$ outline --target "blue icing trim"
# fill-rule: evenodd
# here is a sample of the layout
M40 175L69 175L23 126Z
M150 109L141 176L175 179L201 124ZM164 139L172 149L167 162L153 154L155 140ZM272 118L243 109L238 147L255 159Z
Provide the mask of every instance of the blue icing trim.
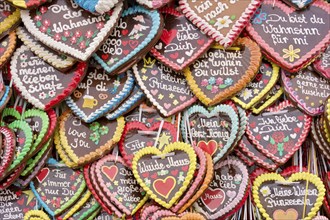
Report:
M5 92L1 100L0 101L0 106L4 105L5 102L9 94L10 88L9 86L5 86Z
M209 111L202 106L196 105L195 105L191 107L186 111L184 113L181 123L181 127L182 135L185 141L186 142L190 142L190 139L187 140L186 136L185 123L186 118L189 118L192 114L196 113L200 113L204 114L208 118L219 113L224 113L228 115L230 117L231 121L231 130L228 141L222 149L217 155L213 155L213 162L215 163L219 161L227 152L230 148L235 142L237 134L238 134L239 126L239 117L235 111L231 106L227 105L220 104L213 108L213 110Z
M72 99L70 95L66 100L66 102L68 106L79 118L87 123L90 123L101 117L108 112L116 108L131 92L134 87L134 79L133 74L131 70L128 70L128 72L123 74L127 74L127 79L123 88L116 96L108 101L108 102L88 116L77 106L73 99Z
M120 106L120 107L113 112L110 113L106 115L106 118L109 120L114 120L119 117L126 113L135 103L144 98L145 98L145 96L144 94L138 86L135 86L134 90L138 90L136 94L128 99L129 100L124 101Z
M47 205L41 198L37 191L36 190L35 185L34 187L34 183L32 180L30 183L30 187L33 193L38 201L48 214L52 216L53 218L55 215L55 213L51 210L50 209Z
M86 10L87 10L94 13L96 12L95 7L99 1L100 0L74 0L78 5ZM110 1L112 0L108 0Z
M150 11L140 6L136 6L129 8L123 12L121 18L138 13L143 13L147 15L151 18L152 22L152 26L150 32L143 42L140 44L132 51L122 59L110 67L95 53L93 54L93 58L110 74L119 67L129 61L139 52L147 46L153 39L156 35L160 26L161 22L161 15L155 10Z

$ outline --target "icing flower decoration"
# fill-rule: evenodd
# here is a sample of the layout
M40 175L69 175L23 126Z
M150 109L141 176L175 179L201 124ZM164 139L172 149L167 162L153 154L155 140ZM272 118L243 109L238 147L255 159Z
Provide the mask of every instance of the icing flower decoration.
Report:
M261 194L265 197L270 195L271 193L271 191L269 187L267 186L265 186L260 189Z
M102 135L108 134L109 130L110 129L106 126L103 126L99 128L99 133Z
M261 12L263 11L259 8L256 12L252 22L254 24L263 24L261 23L267 19L267 13L263 12Z
M218 87L217 86L213 86L211 90L212 93L217 93L218 91Z
M45 99L46 98L46 94L43 92L42 91L39 95L40 100L41 99Z
M96 28L100 30L101 29L104 27L104 23L103 22L99 22L96 24Z
M210 77L208 81L209 83L209 85L213 85L217 82L216 81L214 77Z
M202 86L207 86L208 84L208 83L207 79L203 79L201 83Z
M93 132L95 133L91 133L89 139L92 141L96 144L98 144L99 143L100 135L98 132Z
M48 97L54 97L55 95L55 91L49 91L48 95L50 96Z
M292 62L296 59L295 58L299 59L301 57L297 54L301 51L299 48L295 49L294 50L293 45L289 45L289 48L288 49L284 49L282 50L284 54L283 57L285 59L289 58L289 61Z
M253 96L252 94L252 90L247 88L245 89L241 92L239 96L245 100L247 100Z
M42 17L40 15L36 15L34 18L34 20L39 21L41 21Z
M225 16L221 18L218 18L214 26L217 27L218 31L219 30L223 28L227 28L230 26L228 25L232 23L232 21L229 16Z
M228 85L232 85L233 81L233 79L232 78L228 78L225 80L225 84Z
M234 181L237 182L241 182L242 178L243 177L239 174L236 174L234 177Z
M55 33L54 38L56 41L60 41L61 39L61 38L60 34L56 34Z
M223 78L219 77L218 77L216 81L216 85L219 85L223 84Z
M94 123L90 124L90 130L95 132L96 130L97 132L100 126L100 123L98 122L92 122Z
M90 30L86 32L85 37L87 38L91 38L93 34L94 33Z
M40 8L40 12L43 14L47 12L48 11L47 7L43 6L41 7Z

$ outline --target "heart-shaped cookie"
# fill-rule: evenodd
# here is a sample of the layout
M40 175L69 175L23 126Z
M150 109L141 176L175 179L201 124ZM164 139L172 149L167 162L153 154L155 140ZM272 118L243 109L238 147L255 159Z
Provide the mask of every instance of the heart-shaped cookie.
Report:
M258 72L253 81L252 81L241 91L234 97L231 99L235 102L241 106L245 109L249 109L267 95L269 92L275 85L279 77L279 68L277 65L270 62L265 59L263 59L260 67Z
M95 13L103 14L111 10L117 4L121 1L117 0L111 0L107 1L101 0L94 1L84 0L76 0L75 2L81 7L93 13L97 12Z
M171 68L176 71L180 71L188 66L205 52L212 45L213 41L196 27L179 12L173 8L162 8L160 11L164 17L166 21L165 26L163 31L159 42L152 48L150 52L160 61Z
M194 103L196 100L196 98L191 91L188 85L186 80L182 74L174 72L171 68L165 66L161 63L147 54L141 61L133 66L133 71L137 80L138 84L152 104L156 106L160 113L166 117L173 115Z
M253 183L253 198L256 205L264 218L268 220L275 219L273 220L292 219L312 219L317 213L323 202L325 191L324 185L319 177L309 173L302 172L300 173L294 173L287 179L276 173L268 173L259 175Z
M67 104L75 114L81 119L87 123L91 123L101 117L108 112L118 107L122 101L128 97L134 87L134 79L133 74L131 70L129 70L125 73L118 75L114 76L110 76L98 65L94 66L90 64L85 78L81 82L71 95L66 100Z
M136 0L136 2L144 6L145 6L150 9L156 9L160 8L174 0Z
M62 52L78 60L85 61L101 46L101 44L111 32L120 16L123 6L122 2L118 3L112 10L102 15L93 15L83 10L72 0L69 1L53 0L51 4L46 4L34 10L25 10L21 12L21 17L24 24L28 31L44 44L55 50Z
M264 0L259 12L253 17L251 23L249 23L246 29L254 40L258 43L267 57L280 66L290 72L295 72L307 65L326 47L329 42L330 34L329 28L330 24L329 18L330 14L329 4L324 1L317 1L309 6L306 10L300 11L296 11L292 8L279 1L273 2L273 0Z
M86 70L86 63L80 63L73 69L66 73L58 71L38 57L33 54L27 47L23 45L15 51L11 61L11 74L15 88L18 90L25 99L36 107L44 110L48 110L59 103L68 96L69 96L83 78Z
M313 116L322 114L324 111L324 105L326 100L330 94L330 82L318 74L310 67L299 71L295 76L283 70L282 69L281 77L282 83L286 93L290 98L293 102L297 104L298 108L310 115Z
M131 169L127 166L122 158L112 155L108 155L97 162L95 168L96 176L102 190L105 194L113 203L127 215L132 215L147 201L148 197L136 180L133 175Z
M1 135L0 140L1 140L0 155L0 178L4 172L8 169L12 162L14 158L15 151L16 145L16 139L15 134L10 128L6 127L0 127L0 131ZM2 141L3 135L5 139L5 141Z
M61 115L60 120L59 126L60 140L62 146L71 160L78 166L82 166L87 163L89 163L99 158L112 149L113 145L119 141L125 124L123 116L114 121L109 121L104 118L102 118L90 124L85 123L77 117L73 115L71 111L66 111Z
M166 145L162 151L154 147L143 148L134 155L132 166L133 173L138 182L152 199L165 208L170 208L184 193L193 177L196 167L196 155L193 148L188 144L180 142L177 142Z
M180 7L187 18L204 32L221 44L222 46L227 47L231 46L237 38L257 9L260 5L262 1L260 0L237 1L225 0L220 2L214 1L199 1L179 0Z
M237 114L233 108L229 105L219 105L214 108L210 111L201 106L195 105L188 109L184 114L181 125L182 133L183 138L194 146L196 146L202 149L213 157L213 161L216 162L219 160L230 151L234 144L236 139L239 127L239 119Z
M275 106L267 108L262 114L258 115L249 114L248 119L248 125L246 133L249 139L263 154L279 164L284 164L301 146L308 134L311 126L311 117L303 113L297 109L288 101L284 101Z
M16 36L15 32L11 32L10 34L0 40L0 68L4 65L11 56L15 49L16 43ZM3 3L5 3L4 1Z
M120 152L126 164L130 167L132 166L132 160L135 154L141 149L147 147L154 146L160 149L169 144L177 141L177 131L176 126L168 122L164 122L164 123L159 134L157 133L160 128L161 122L154 123L151 127L147 127L144 123L140 122L128 122L125 126L125 128L122 134L121 139L118 144ZM155 144L156 140L159 140L156 145ZM160 137L157 139L157 135Z
M163 23L161 16L157 11L150 11L140 6L136 6L127 9L123 12L118 24L109 37L96 52L93 56L97 62L99 62L106 71L110 74L121 73L125 71L140 60L152 47L158 40L160 36Z
M4 1L1 1L0 23L0 39L4 37L8 32L9 31L15 29L20 22L20 10L14 7L7 2L3 0Z
M85 219L89 217L90 216L97 215L101 210L100 206L97 202L95 198L92 196L90 196L90 197L86 203L78 210L72 215L72 218L75 219ZM88 192L90 193L89 190Z
M216 219L220 217L224 218L232 214L238 210L244 203L247 198L249 191L249 178L248 171L246 167L242 162L234 158L230 158L226 160L221 162L214 165L214 177L208 188L204 192L204 193L196 203L193 204L196 210L204 215L209 219Z
M323 54L322 54L320 58L316 60L313 64L313 68L320 74L324 77L328 79L329 81L330 77L330 47L329 45Z
M235 42L234 47L227 48L225 51L220 45L215 45L207 51L204 55L194 62L191 66L186 68L184 71L185 76L191 89L201 102L205 105L214 105L232 97L234 95L239 92L249 84L253 79L259 68L261 60L261 54L260 49L256 43L247 38L240 38Z

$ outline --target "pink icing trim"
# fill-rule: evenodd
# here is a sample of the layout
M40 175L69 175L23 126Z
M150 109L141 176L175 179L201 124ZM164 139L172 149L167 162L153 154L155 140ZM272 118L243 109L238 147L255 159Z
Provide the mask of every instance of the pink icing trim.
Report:
M165 210L161 209L161 210L156 211L153 215L151 219L152 220L158 220L162 218L163 217L176 216L174 217L178 216L182 216L186 213L185 212L178 215L175 213L171 211L167 210Z
M26 163L22 162L24 163L20 163L22 164L16 168L12 173L0 182L0 190L3 190L10 186L19 176L25 167Z
M203 150L202 149L198 147L194 147L194 149L198 158L200 167L199 167L197 175L190 186L188 191L187 191L182 199L173 207L170 209L174 212L177 212L192 196L195 192L197 188L200 184L204 177L204 175L206 171L206 157Z
M158 211L156 210L160 210L162 208L160 207L155 205L151 205L143 209L143 210L141 214L141 220L151 220L150 215L154 215L151 213Z
M252 23L249 23L246 28L246 29L253 39L266 51L265 55L273 61L285 69L290 72L296 72L307 64L325 48L329 42L330 34L330 29L328 35L326 35L324 39L317 44L313 49L292 64L283 59L275 50L266 43L265 39L258 34L253 27ZM296 10L293 8L289 7L280 1L266 0L262 3L264 4L273 5L277 7L286 13L291 13ZM330 8L325 1L317 1L309 6L311 7L313 6L321 8L330 14Z
M253 166L254 165L254 161L249 157L248 156L243 154L240 150L241 149L236 148L234 149L236 156L237 156L245 163L249 166Z
M324 55L321 55L321 58L317 59L313 64L313 67L315 70L316 71L323 76L328 79L330 79L330 67L325 68L323 67L322 66L322 59L325 59L322 56ZM330 45L327 49L329 52L330 54Z

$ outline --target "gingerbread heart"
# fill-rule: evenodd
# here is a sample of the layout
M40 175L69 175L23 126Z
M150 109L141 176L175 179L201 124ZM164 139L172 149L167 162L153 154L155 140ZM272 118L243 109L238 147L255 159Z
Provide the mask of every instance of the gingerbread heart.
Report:
M161 122L154 123L151 127L147 127L144 123L138 122L128 122L125 126L121 139L118 144L120 152L126 164L130 167L132 166L132 160L134 156L140 149L152 146L154 146L160 149L169 144L177 141L177 131L176 126L168 122L164 122L160 131L158 139L157 139L158 131L160 128ZM158 144L155 145L156 139Z
M252 81L241 91L234 97L231 99L235 102L241 106L245 109L249 109L257 103L268 94L270 90L274 87L279 77L279 68L277 65L270 62L265 59L263 59L261 65L257 74L253 81Z
M102 118L90 124L84 123L80 119L73 115L71 111L65 111L61 116L59 125L60 141L69 158L78 166L82 166L95 160L99 158L111 150L115 143L119 142L125 124L123 116L114 121L109 121Z
M213 44L213 40L209 38L196 27L179 12L173 8L164 8L160 10L166 21L165 26L163 31L159 42L152 48L150 52L160 61L169 67L176 71L180 71L188 66L205 52Z
M330 94L330 82L318 74L310 67L303 70L301 70L294 76L287 72L282 70L281 77L282 83L284 87L286 94L297 104L298 108L310 115L313 116L322 114L324 111L324 104L326 100Z
M134 87L134 79L133 74L131 70L129 70L125 73L111 77L98 65L94 66L90 64L85 78L83 79L73 93L66 100L67 104L76 115L86 123L90 123L96 120L104 115L108 112L118 107L122 101L128 97Z
M123 6L122 2L118 3L112 10L102 15L93 15L83 10L72 0L69 1L53 0L51 4L46 4L34 10L25 10L21 12L21 17L24 24L28 31L44 44L57 51L62 52L78 60L85 61L101 46L101 44L111 32L120 16Z
M324 185L319 177L309 173L302 172L300 173L294 173L287 179L276 173L268 173L259 175L253 183L253 199L262 215L265 219L269 220L274 219L274 220L291 219L312 219L317 213L322 204L323 198L324 200L325 190Z
M231 47L224 50L222 46L216 45L211 48L200 58L194 62L191 66L186 68L184 71L185 76L191 89L201 102L205 105L214 105L223 101L231 97L239 92L251 82L255 76L259 68L261 60L261 54L259 46L248 38L240 38L235 42L234 47Z
M214 108L210 111L201 106L195 105L188 109L184 114L181 125L183 138L194 146L196 146L202 149L213 157L213 161L216 162L229 152L234 145L237 135L239 127L239 120L238 116L232 106L226 105L219 105Z
M136 153L133 159L132 168L134 176L149 196L159 204L166 208L170 208L183 194L186 191L189 184L193 177L196 167L196 155L193 148L188 144L180 142L176 142L165 146L162 151L154 147L143 148Z
M328 79L329 81L330 77L330 47L329 45L323 54L322 54L320 58L316 60L313 64L313 68L320 74L324 77Z
M11 61L11 74L15 88L18 90L25 99L36 107L44 110L48 110L59 103L64 99L71 94L85 75L86 67L86 63L80 63L72 70L68 73L61 72L57 70L32 53L27 47L23 45L15 51L14 55Z
M117 4L121 1L117 0L113 0L107 1L98 0L96 1L82 0L76 0L75 2L81 7L93 13L97 12L95 13L103 14L111 10Z
M251 23L249 23L246 29L251 36L260 46L267 57L289 72L296 72L313 61L314 58L326 47L329 42L330 35L329 28L329 15L330 13L329 4L323 1L317 1L309 6L305 11L296 11L292 8L279 1L265 0L263 2L259 12L253 17Z
M132 215L147 201L148 197L145 192L140 186L137 181L134 177L131 169L127 166L122 158L113 155L109 155L104 157L96 163L95 173L101 188L107 197L109 197L112 202L127 215Z
M146 55L143 60L133 66L133 71L140 87L143 91L152 104L156 106L160 113L166 117L173 115L194 103L196 100L196 98L191 91L187 84L186 80L182 74L174 72L172 69L165 66L161 63L153 58L150 55Z
M97 215L101 210L100 206L97 202L95 198L92 196L90 196L89 200L76 212L72 215L72 218L77 219L83 219L88 217L89 216Z
M1 141L1 145L0 150L1 148L0 155L0 178L4 173L10 166L14 158L15 151L16 145L16 138L15 134L10 128L6 127L0 127L0 131L1 135L0 139ZM5 139L5 141L2 141L3 136Z
M138 3L144 6L145 6L150 9L156 9L160 8L173 1L174 0L136 0L137 2Z
M221 45L225 47L231 46L235 41L248 22L260 5L262 1L260 0L250 0L242 2L237 1L225 0L220 2L214 1L205 1L200 2L198 1L180 0L179 3L182 11L188 19L198 27L204 32L211 37Z
M204 193L196 203L193 204L196 210L204 215L209 219L216 219L220 217L225 217L230 215L237 211L244 203L247 198L249 191L249 178L248 171L246 167L242 162L234 158L230 158L226 160L221 162L214 165L214 177L208 188L206 189Z
M97 62L99 62L102 66L109 74L122 73L143 58L143 57L159 39L163 23L161 16L157 11L150 11L140 6L136 6L127 9L123 12L118 24L110 36L105 41L100 48L93 56Z
M20 10L14 7L7 2L3 0L2 2L1 0L1 4L0 23L0 39L1 39L7 35L8 31L15 29L20 22Z
M15 49L16 43L16 36L15 32L11 32L10 34L0 40L0 68L4 65L11 56ZM5 3L4 1L3 3Z
M311 126L311 117L303 113L297 109L288 101L284 101L275 106L267 108L262 114L258 115L249 114L248 125L246 133L249 139L263 154L279 164L284 164L301 146L308 134Z

